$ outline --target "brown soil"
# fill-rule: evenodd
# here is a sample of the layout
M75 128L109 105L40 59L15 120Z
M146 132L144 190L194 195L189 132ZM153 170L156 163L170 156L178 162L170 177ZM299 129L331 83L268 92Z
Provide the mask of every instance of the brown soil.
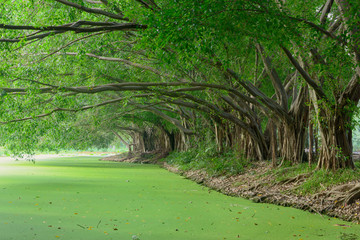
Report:
M217 177L212 177L204 171L200 170L181 171L178 167L166 164L163 166L170 171L183 175L187 178L211 188L227 195L242 197L258 202L270 203L285 206L289 206L317 213L323 217L323 214L340 218L349 221L360 222L360 181L352 182L330 188L316 194L304 196L295 194L293 190L309 176L309 174L300 175L294 178L287 179L280 182L274 183L274 176L263 174L270 170L270 166L266 163L258 163L251 169L245 173L240 175L228 177L223 176Z

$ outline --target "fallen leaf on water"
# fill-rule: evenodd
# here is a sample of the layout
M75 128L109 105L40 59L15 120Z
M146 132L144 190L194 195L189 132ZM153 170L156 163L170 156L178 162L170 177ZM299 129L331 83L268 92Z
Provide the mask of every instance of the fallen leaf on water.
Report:
M334 224L334 226L348 227L352 227L351 226L343 224Z

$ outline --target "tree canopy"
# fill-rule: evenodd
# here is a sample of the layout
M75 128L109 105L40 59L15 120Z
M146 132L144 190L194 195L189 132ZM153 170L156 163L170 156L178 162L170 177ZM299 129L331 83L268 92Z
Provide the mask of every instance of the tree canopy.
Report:
M41 147L62 147L97 143L106 145L109 134L120 138L131 150L146 151L161 149L166 151L185 150L205 141L214 141L219 151L230 148L250 159L272 159L274 167L282 161L298 164L304 157L304 149L309 148L309 160L313 162L317 159L319 168L334 169L354 166L352 158L352 131L360 97L360 3L355 0L326 0L304 1L282 0L199 1L107 0L96 1L88 0L31 0L6 2L0 8L0 48L2 60L0 66L1 142L19 153Z

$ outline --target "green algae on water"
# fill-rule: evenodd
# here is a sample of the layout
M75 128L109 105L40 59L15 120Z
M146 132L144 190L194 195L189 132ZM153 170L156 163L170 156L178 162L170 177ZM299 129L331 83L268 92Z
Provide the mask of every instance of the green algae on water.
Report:
M0 239L29 240L67 239L92 240L106 239L169 240L192 240L259 239L269 240L292 239L360 239L360 225L295 209L268 204L257 204L247 200L223 195L153 165L101 162L95 157L78 157L76 158L61 158L41 160L35 164L27 162L0 162Z

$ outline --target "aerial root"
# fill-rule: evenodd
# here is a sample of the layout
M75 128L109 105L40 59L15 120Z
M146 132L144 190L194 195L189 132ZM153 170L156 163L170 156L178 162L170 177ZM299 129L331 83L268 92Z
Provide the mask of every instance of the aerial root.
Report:
M341 205L348 205L352 204L356 202L356 200L360 199L360 183L355 183L357 184L345 184L334 188L329 191L317 194L315 197L319 199L323 198L327 198L332 201L333 201L336 206Z

